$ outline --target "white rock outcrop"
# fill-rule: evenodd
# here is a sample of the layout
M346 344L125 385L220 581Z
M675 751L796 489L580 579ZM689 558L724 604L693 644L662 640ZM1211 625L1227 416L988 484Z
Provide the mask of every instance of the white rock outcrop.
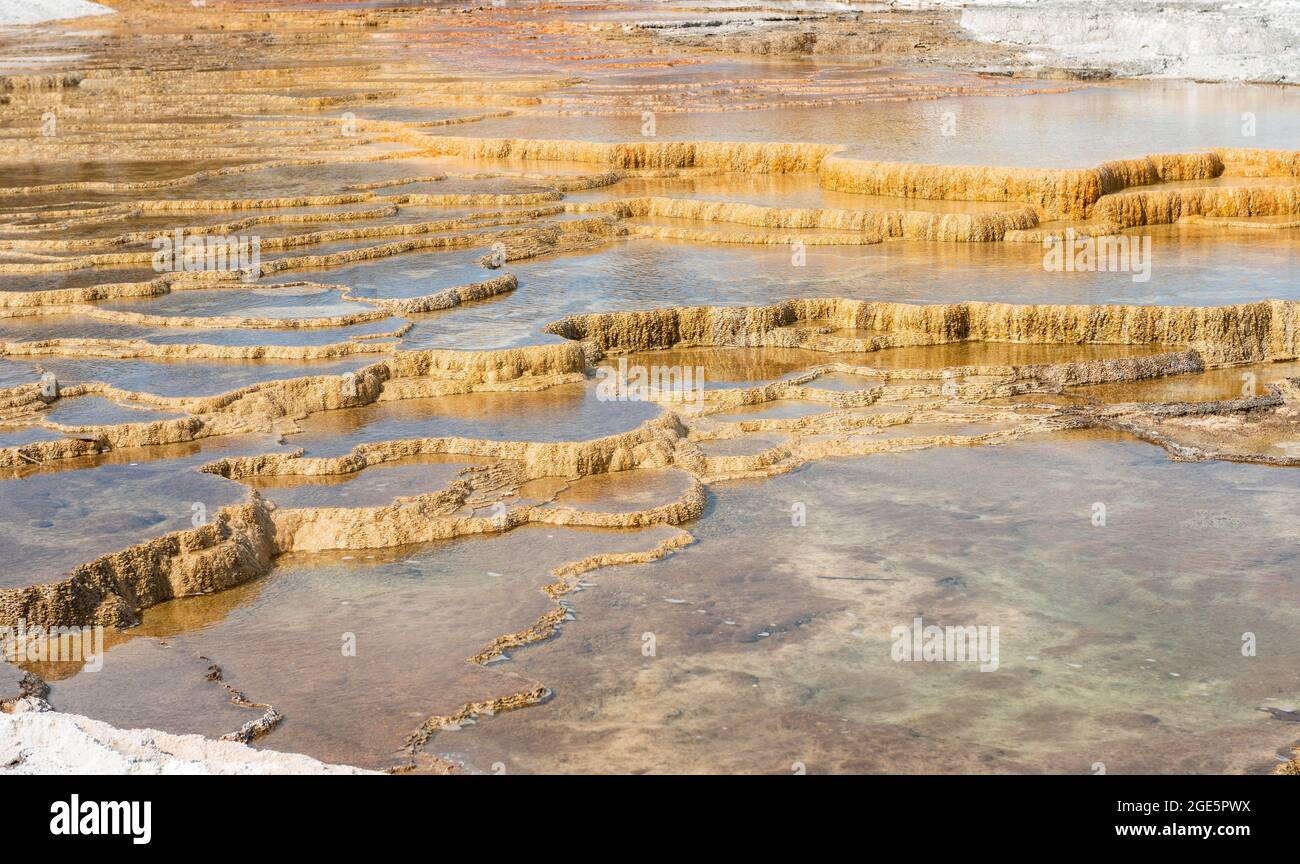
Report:
M48 710L48 705L38 698L28 697L14 705L14 713L0 713L0 774L359 774L374 773L347 766L327 764L303 755L256 749L237 742L209 739L199 735L177 735L150 729L121 729L87 717Z
M1296 0L1233 0L1219 3L1202 0L970 0L964 3L934 3L943 6L962 5L960 25L985 41L1019 46L1042 52L1044 62L1130 77L1145 76L1208 80L1300 83L1300 2Z
M84 0L0 0L0 25L29 25L47 21L71 19L99 15L114 14L115 10L106 6Z

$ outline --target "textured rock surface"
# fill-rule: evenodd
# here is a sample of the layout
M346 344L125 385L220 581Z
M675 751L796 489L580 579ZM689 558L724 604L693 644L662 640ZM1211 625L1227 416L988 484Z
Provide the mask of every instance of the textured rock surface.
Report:
M83 0L23 0L23 2L6 3L0 6L0 25L28 25L42 22L112 14L114 10L108 6Z
M22 167L0 192L0 320L8 387L0 391L1 465L20 494L58 472L142 466L185 452L205 483L353 479L362 487L388 468L464 459L470 467L354 508L344 487L332 506L276 506L252 491L187 530L145 529L83 555L89 562L0 590L0 622L130 626L146 608L177 598L226 591L272 573L281 554L385 549L467 536L504 545L519 527L652 529L656 545L594 554L583 548L551 572L547 609L475 634L471 664L556 636L583 572L662 560L693 542L691 522L708 518L711 483L779 475L823 459L952 447L985 447L1087 426L1115 430L1162 448L1171 460L1227 460L1296 467L1300 454L1273 445L1297 438L1297 382L1264 377L1253 394L1196 403L1106 403L1070 387L1236 375L1236 365L1296 359L1299 303L1266 299L1227 306L868 301L821 296L772 304L672 308L637 281L658 278L654 265L623 267L623 245L675 255L660 239L740 245L860 246L920 240L846 252L910 257L925 244L971 244L935 255L1015 259L1027 244L1065 235L1095 236L1159 225L1195 226L1194 234L1289 230L1296 220L1300 152L1238 148L1148 154L1069 169L909 163L906 146L869 161L827 142L668 140L623 125L609 140L567 140L650 105L668 131L673 114L824 109L963 96L1065 95L1079 83L958 74L751 75L729 56L730 81L702 83L694 65L710 50L777 55L872 56L987 66L1042 61L961 38L956 11L798 10L775 16L734 9L690 26L555 26L538 55L532 18L509 4L463 10L318 6L286 12L291 38L266 14L123 0L121 14L100 20L112 38L78 43L77 24L61 28L80 52L55 71L0 76L0 92L19 121L0 141L0 161ZM499 440L488 431L437 435L445 407L454 425L477 406L543 404L542 427L575 404L604 356L679 350L746 373L736 386L710 387L685 404L667 389L643 393L654 409L582 440ZM49 741L79 762L123 771L242 767L210 742L175 743L144 731L97 730L54 716L10 722L14 740ZM196 237L260 231L266 259L244 272L152 273L152 241L175 229ZM601 475L643 469L681 475L671 494L638 498L636 508L584 508L523 490L637 481ZM406 742L412 754L443 730L550 698L545 682L521 679L424 720ZM166 397L151 391L184 359L222 370L266 360L294 370ZM490 76L433 73L425 60L387 49L428 30L428 48L470 66L491 51ZM271 451L312 425L358 433L352 448ZM64 419L94 402L182 415L131 423ZM18 770L73 770L39 748L0 757ZM495 312L537 301L526 333L496 330ZM162 7L197 36L175 48L153 28ZM766 350L801 358L781 373L746 372ZM371 417L433 419L434 432L412 423L386 441ZM235 735L267 733L282 716L269 703L246 703L265 712ZM36 382L45 364L75 371L54 396ZM875 285L837 283L858 296L899 297L887 275ZM873 365L873 353L907 350L917 366ZM476 344L530 347L456 351L465 321ZM748 274L736 267L731 303L747 303ZM328 375L308 363L342 358L356 371ZM608 69L654 69L609 86ZM533 120L478 134L474 124L529 118ZM35 495L30 505L33 526L52 527ZM50 110L59 122L56 136L33 125ZM538 77L534 64L553 63L563 74ZM1028 361L933 359L1014 355ZM95 174L83 162L127 166Z
M237 742L207 739L197 735L175 735L151 729L121 729L87 717L45 710L33 703L22 712L0 714L0 774L362 774L375 773L348 766L329 765L303 755L256 749Z
M1233 2L1198 0L1063 0L1056 2L1026 2L1019 0L964 0L942 5L962 5L960 25L988 42L1009 44L1041 51L1060 64L1126 75L1297 83L1300 79L1300 4L1286 0L1237 0Z

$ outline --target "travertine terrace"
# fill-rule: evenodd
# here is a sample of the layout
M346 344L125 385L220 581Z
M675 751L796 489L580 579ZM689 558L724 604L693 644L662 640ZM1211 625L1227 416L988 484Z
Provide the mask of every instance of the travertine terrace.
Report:
M1050 243L1157 239L1154 267L1189 243L1188 266L1213 271L1220 246L1293 256L1300 224L1300 151L1190 138L1077 164L941 164L865 151L853 135L805 140L780 128L782 111L814 130L813 116L1067 98L1088 84L1060 69L1035 77L971 72L1020 66L1016 55L967 40L945 13L874 13L853 26L824 15L810 32L729 30L717 41L657 20L655 4L369 8L321 3L268 12L256 3L122 1L116 15L0 34L0 425L4 501L41 501L57 483L104 484L79 518L94 522L111 497L113 525L82 540L67 511L18 508L0 535L15 548L0 589L0 626L106 626L109 665L153 616L273 580L286 559L393 556L466 538L493 545L541 528L580 532L534 590L542 607L474 634L478 647L446 662L482 667L428 699L423 721L366 749L305 754L373 769L483 770L470 759L448 759L443 736L514 708L545 713L556 682L496 664L562 642L587 579L688 555L718 488L768 483L815 465L1051 440L1139 441L1170 464L1220 462L1300 471L1300 294L1185 292L1166 302L1131 302L1110 288L1026 298L1021 291ZM918 265L975 255L987 270L939 278L944 290L920 296L887 266L870 275L824 263L846 254ZM52 680L49 703L62 712L95 701L74 673L41 662L23 667ZM275 715L248 735L277 750L279 693L252 692L235 676L240 703ZM384 471L449 465L363 502L348 493ZM675 380L603 392L613 370L662 368ZM727 297L697 292L683 261L707 255ZM715 116L747 116L757 133L691 137ZM612 504L586 484L662 482ZM118 517L163 486L170 483L153 521ZM1258 758L1223 765L1226 770L1270 770L1272 753L1254 740ZM1292 679L1278 684L1279 711L1300 691ZM681 370L695 367L710 386L682 387ZM563 420L590 396L598 414ZM755 56L788 60L789 67L749 67ZM1202 382L1206 394L1187 398L1179 382ZM1289 743L1267 723L1259 741ZM178 716L173 733L204 731ZM613 256L651 250L630 265Z

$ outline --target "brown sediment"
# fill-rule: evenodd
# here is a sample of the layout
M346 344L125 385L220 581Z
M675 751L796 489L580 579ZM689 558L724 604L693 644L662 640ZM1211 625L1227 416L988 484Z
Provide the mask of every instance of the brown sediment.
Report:
M206 680L216 683L229 694L231 703L244 708L263 709L262 715L246 722L235 732L222 735L220 740L234 741L246 744L269 733L284 720L284 716L270 704L252 702L240 691L224 680L221 666L210 662L206 675ZM207 657L199 656L199 660L210 661Z
M839 146L787 143L718 142L627 142L618 144L534 139L441 138L428 145L434 152L470 158L510 158L558 160L610 166L616 169L671 169L704 168L739 173L816 174L822 187L835 191L893 197L944 200L1000 201L1032 206L1049 218L1085 219L1091 217L1099 199L1128 188L1176 181L1217 178L1228 169L1219 151L1176 154L1154 154L1138 159L1107 162L1093 168L1055 169L938 165L876 161L844 156ZM1261 151L1255 158L1276 176L1290 176L1283 151ZM1232 171L1251 161L1252 150L1230 151Z
M177 212L227 212L251 210L335 206L373 202L378 197L370 193L358 192L346 194L305 195L263 198L209 199L147 199L88 208L42 210L39 215L74 220L86 220L83 224L89 224ZM24 210L17 213L30 217L33 212ZM7 218L15 218L15 212L5 213ZM51 227L59 227L64 223L53 223Z
M838 148L822 145L715 142L643 142L616 145L520 139L423 139L427 149L473 158L557 158L637 169L642 167L784 173L818 172L822 186L833 190L904 198L997 201L1030 205L998 214L935 214L905 210L857 211L828 208L772 208L726 202L703 202L658 197L566 206L570 211L603 210L621 217L652 215L768 227L837 229L864 232L870 237L980 242L1033 239L1024 233L1037 226L1036 209L1050 218L1097 219L1084 233L1174 222L1186 216L1276 216L1298 212L1294 186L1212 187L1121 192L1128 187L1221 176L1226 165L1216 152L1153 155L1140 159L1110 162L1093 169L1031 169L873 162L833 155ZM500 213L443 221L340 229L266 239L261 243L269 251L348 240L401 237L513 224L531 216ZM324 255L277 259L261 267L261 275L308 267L326 267L411 251L459 246L481 241L483 234L455 234L386 244ZM559 200L564 194L558 188L538 193L375 196L369 189L356 198L395 205L517 205ZM124 252L0 263L0 272L58 272L153 261L151 252ZM354 203L333 195L330 200L270 199L227 201L144 201L113 205L126 213ZM529 254L544 254L548 245L563 247L562 238L585 232L590 239L574 241L577 249L612 231L609 223L579 221L500 234L502 240L542 246ZM19 250L88 248L56 240L10 240L3 248ZM619 170L574 179L565 184L569 188L591 188L618 180ZM139 232L90 243L92 249L140 241L158 233ZM430 180L430 174L353 186L372 189ZM1282 154L1271 151L1264 163L1281 171ZM1234 170L1249 158L1249 151L1232 151ZM104 211L64 211L68 216L83 212L102 220ZM280 162L241 167L245 172ZM9 298L8 304L26 304L22 298ZM191 233L215 233L209 227ZM43 187L22 187L22 193Z
M1224 163L1214 152L1183 154L1156 154L1140 159L1108 162L1090 169L1053 169L934 165L871 161L835 156L826 159L819 168L821 186L838 191L909 198L1021 202L1036 206L1049 218L1088 219L1102 196L1132 186L1147 185L1174 180L1213 178L1223 173Z
M650 216L736 224L769 229L822 229L843 232L855 232L864 239L856 242L880 242L887 238L974 242L1000 241L1008 230L1024 230L1038 225L1037 217L1031 208L1021 208L997 214L943 214L904 210L850 210L830 208L779 208L748 204L660 197L646 197L568 206L575 212L598 210L613 212L621 218ZM658 227L637 226L636 233L658 235ZM841 243L855 241L843 239L845 235L832 235ZM757 240L734 240L731 242L764 242Z
M27 670L23 674L19 681L18 694L12 697L0 697L0 713L14 713L16 709L21 707L20 703L27 701L34 701L38 703L43 703L49 694L50 688L47 682L34 672Z
M181 229L186 236L234 233L262 225L292 225L376 220L394 216L399 212L396 204L383 207L320 213L301 213L269 214L207 225L187 226ZM105 238L75 239L0 239L0 249L70 251L101 249L147 242L158 236L160 232L141 231L127 233ZM142 211L134 210L119 215L111 214L74 220L23 225L10 223L3 228L8 232L31 231L49 231L89 224L103 224L113 221L125 221L142 215Z
M494 533L533 523L595 527L642 527L655 524L677 524L697 517L703 510L705 495L702 486L693 486L679 501L648 510L619 513L610 513L521 505L507 508L503 518L456 514L467 502L471 487L466 483L433 495L404 498L389 506L377 508L322 508L278 510L274 513L275 546L279 551L318 552L326 550L393 547L476 534Z
M333 549L387 548L456 537L499 532L530 523L611 527L638 527L654 524L679 524L700 516L706 496L701 485L692 486L678 501L647 510L619 514L516 504L500 518L460 513L473 491L471 482L459 481L441 492L399 499L387 507L278 509L251 492L249 502L222 508L208 524L152 540L83 565L59 582L19 589L0 589L0 619L7 623L21 620L51 626L99 624L122 627L134 623L137 611L177 597L223 590L269 573L275 557L288 552L316 552Z
M9 623L21 620L53 626L81 624L120 626L134 622L135 611L175 597L221 590L264 574L271 564L273 527L265 504L254 502L221 509L208 524L187 531L177 532L97 559L76 569L61 582L0 592L0 618Z
M305 289L316 291L339 291L340 298L380 308L376 310L361 310L340 315L305 318L282 317L162 315L96 307L88 303L105 299L162 296L172 291L248 287L248 283L236 280L176 281L161 279L143 283L113 283L82 289L59 289L55 291L7 292L13 296L0 299L0 318L11 319L51 315L73 315L101 321L157 327L175 327L201 329L308 329L335 328L384 320L394 315L431 312L509 292L517 286L517 279L510 273L481 281L447 288L429 295L396 299L355 295L350 287L299 281L256 286L263 291ZM314 359L309 347L271 346L250 346L283 352L278 356L289 357L288 351L302 351L301 359ZM536 246L517 246L520 258L539 251ZM69 354L76 354L75 343L69 343ZM368 353L353 348L351 353ZM225 356L235 359L238 355L233 353Z
M1031 203L1053 218L1086 218L1102 191L1101 179L1096 171L1085 169L1076 170L947 166L868 161L834 156L822 163L819 173L821 186L835 191L906 198L919 198L945 200L984 200Z
M551 610L541 615L529 628L499 636L486 647L469 658L467 662L482 665L504 655L505 651L541 642L555 635L564 621L570 619L571 611L560 598L578 587L578 576L601 567L646 563L659 560L694 541L687 531L679 531L648 550L600 554L559 566L552 571L557 580L541 589L555 604ZM451 727L458 727L466 721L539 703L550 697L550 691L541 684L530 689L495 699L469 703L451 714L434 716L427 719L406 740L407 751L414 753L422 749L436 733Z
M828 352L869 352L891 347L946 344L964 341L1054 344L1183 345L1184 353L1027 370L1022 375L1058 385L1136 379L1198 370L1208 365L1295 358L1299 352L1298 302L1274 301L1219 307L1064 306L981 303L918 305L825 298L787 301L767 307L700 307L572 316L549 325L547 331L581 343L479 352L407 351L348 375L312 377L268 382L214 397L165 400L138 393L128 397L190 414L185 420L87 430L93 442L41 442L0 450L0 465L12 467L129 446L142 446L266 429L272 420L305 416L316 411L359 406L381 399L444 395L503 385L537 387L571 380L603 354L688 346L779 347ZM842 325L876 331L869 339L834 337L821 328L796 326L808 320L834 320ZM9 398L32 405L40 390L36 384L10 389ZM509 284L503 276L491 290Z
M277 419L301 417L320 411L366 405L383 398L413 398L497 389L518 390L536 389L581 378L585 367L580 347L573 345L551 345L480 352L440 350L404 352L348 374L315 376L264 382L210 397L160 397L152 394L124 391L101 384L77 385L80 389L63 391L71 395L95 392L115 398L188 414L186 418L151 423L80 427L81 439L42 441L16 447L0 448L0 467L19 468L29 464L45 464L120 449L191 441L212 436L270 430ZM34 412L42 398L39 383L0 389L0 407Z
M421 142L428 153L478 159L522 159L592 163L617 169L648 169L707 168L731 172L758 173L814 173L824 158L840 148L832 145L752 142L686 142L652 141L614 143L512 138L424 137Z
M679 240L703 243L794 246L801 244L808 246L839 246L870 245L881 242L881 238L867 233L844 234L834 233L800 234L784 234L768 229L738 231L722 231L682 226L648 225L633 225L628 228L629 233L636 236L670 240Z
M659 560L695 541L687 531L680 531L648 550L620 553L605 553L562 565L553 571L558 580L545 586L541 590L556 603L551 610L543 614L527 629L499 636L486 647L468 659L469 663L483 665L502 655L508 650L544 641L555 635L572 613L559 599L573 591L580 575L602 567L647 563ZM532 689L496 699L470 703L450 715L437 715L426 719L406 741L406 748L413 753L423 748L436 733L469 720L540 703L550 696L550 691L539 684Z
M526 38L495 49L502 56L558 65L564 76L431 77L427 67L358 38L374 31L451 56L475 46L436 10L337 9L284 12L300 27L264 42L276 68L235 69L224 52L232 35L263 36L274 16L185 10L200 30L190 46L210 69L167 46L128 69L113 43L146 28L153 4L127 0L109 45L74 73L0 76L0 96L20 119L57 109L61 132L50 140L21 124L0 135L0 153L11 162L239 161L161 180L36 182L4 189L0 272L19 275L150 264L146 244L167 231L126 231L105 238L52 236L161 216L256 212L216 224L179 227L187 235L212 236L272 226L319 225L321 229L260 239L265 252L356 241L358 247L268 260L252 277L436 251L494 247L484 266L598 247L626 234L722 243L1036 242L1064 233L1060 219L1085 236L1178 222L1274 229L1295 223L1250 221L1300 214L1294 185L1210 186L1217 177L1293 178L1300 173L1300 152L1239 148L1141 157L1075 169L924 165L856 159L834 144L641 140L610 143L511 137L440 136L434 129L522 112L545 133L546 115L617 114L646 103L661 111L732 110L931 98L963 91L911 82L803 79L628 85L578 98L565 91L585 84L571 70L668 66L695 58L645 52L648 34L556 26L541 49ZM665 413L631 431L588 441L555 443L448 437L364 443L340 458L279 453L218 459L202 469L227 478L344 476L408 457L454 453L493 460L446 488L368 508L277 508L254 494L202 525L103 556L51 584L0 591L0 621L131 624L137 611L170 598L227 588L267 574L284 552L370 548L505 531L526 523L626 527L685 524L704 513L708 483L773 475L817 459L944 446L995 445L1039 433L1088 425L1117 429L1162 447L1174 457L1296 465L1296 457L1246 446L1247 439L1286 442L1296 424L1296 382L1269 383L1267 395L1192 405L1034 405L1031 397L1083 384L1151 379L1298 355L1297 302L1271 301L1216 308L975 303L913 304L806 298L763 307L707 307L571 316L546 328L568 344L482 352L396 350L409 325L316 346L232 346L56 337L3 344L8 356L304 361L384 354L354 373L265 382L213 397L162 397L91 383L63 386L63 399L92 394L187 415L148 423L71 427L41 419L50 405L35 384L0 391L3 418L78 436L0 449L0 467L55 469L89 455L282 428L315 413L390 401L503 390L524 392L583 380L602 355L682 347L795 348L823 353L827 361L786 380L703 392L693 408L653 392ZM153 327L280 329L335 327L432 312L514 291L519 281L508 273L410 298L362 297L347 286L310 285L371 308L319 318L159 315L94 307L101 300L158 297L173 291L248 288L236 273L169 274L142 282L0 293L0 317L68 316ZM828 191L897 197L894 208L782 207L653 195L573 204L568 193L607 187L627 177L686 177L727 172L806 175ZM480 514L530 480L669 466L691 474L691 487L674 502L618 514L531 503L510 505L500 518ZM471 160L558 160L592 166L582 174L424 166L403 177L321 185L320 194L228 198L202 184L283 168L334 170L349 163L449 157ZM1146 346L1160 353L1103 360L915 369L875 367L834 355L970 342ZM946 57L951 33L936 19L899 14L889 35L815 26L812 33L731 34L707 47L775 54L915 53L917 33L942 37ZM594 556L559 567L544 590L555 602L593 567L654 561L691 540L683 530L651 550ZM349 135L334 117L296 117L296 111L456 107L510 108L471 115L405 121L356 117ZM547 698L541 685L427 720L407 743L418 750L438 729ZM525 629L499 636L470 660L479 663L553 635L568 612L559 604ZM784 399L820 403L827 411L798 418L723 416ZM907 208L907 199L1004 202L1001 213L933 213ZM378 224L414 207L492 208L453 219ZM386 192L451 180L510 180L488 192ZM475 10L490 31L515 39L529 31L507 11ZM710 455L708 444L752 436L776 438L743 455ZM873 379L855 391L820 390L816 379L834 373ZM991 77L963 86L991 95L1007 90ZM270 705L267 714L236 734L251 736L272 726ZM194 198L155 199L145 195L190 187ZM956 52L968 59L995 51L968 46ZM300 207L333 208L323 213L274 213ZM721 106L718 93L752 94ZM673 219L679 224L637 224L635 219Z
M582 442L519 442L456 438L423 438L363 445L344 457L306 459L300 453L226 458L202 469L234 480L254 476L337 475L412 456L447 454L483 456L510 463L505 475L458 481L442 492L401 499L386 507L274 509L255 495L249 503L223 508L210 525L166 536L82 566L61 582L0 592L3 619L59 623L129 623L137 610L172 597L224 588L267 573L275 556L286 552L385 547L504 530L528 523L622 527L684 523L701 515L706 499L705 487L697 481L678 501L646 510L614 513L520 504L486 518L463 511L473 498L476 486L488 491L536 477L580 477L602 472L677 465L707 483L729 478L769 476L818 458L962 444L998 444L1041 431L1117 421L1108 415L1069 412L1023 415L1011 410L941 412L914 405L894 414L855 415L849 407L797 419L737 421L696 432L680 414L668 413L629 432ZM1144 358L1046 366L965 368L965 374L1003 373L1001 380L962 385L945 394L938 370L888 370L896 379L923 381L892 395L892 399L924 397L960 402L1040 390L1056 391L1065 383L1126 380L1199 368L1199 356L1184 352ZM378 398L391 364L410 363L427 374L442 362L483 381L506 368L508 380L535 376L517 373L570 368L582 361L573 345L480 353L469 362L455 352L414 352L356 373L358 404ZM280 414L322 409L341 393L321 389L322 378L264 384L206 401L241 416L250 397L268 397ZM788 434L789 442L748 456L705 456L693 442L757 432L778 431ZM876 430L909 423L936 423L1003 425L971 435L926 434L909 437L873 438ZM777 382L764 391L748 387L738 399L716 398L703 418L723 408L787 397L812 379L805 377L793 382ZM857 395L839 394L846 404L868 405L885 395L878 386ZM191 429L195 418L108 429ZM531 353L550 363L526 363ZM278 412L256 410L262 421ZM492 354L514 354L514 364Z
M884 348L972 341L1049 344L1183 345L1195 350L1210 364L1295 358L1300 352L1300 301L1271 301L1216 307L1014 304L975 301L927 305L811 297L759 307L683 307L637 312L603 313L570 316L548 325L546 331L579 342L594 356L685 346L780 347L830 352L866 352ZM796 326L809 320L832 320L841 326L879 332L866 340L828 336L821 328Z
M504 530L527 523L621 527L680 523L699 517L707 497L699 482L675 502L639 512L613 513L524 505L509 508L501 519L456 514L471 498L473 482L459 481L441 493L404 499L383 508L322 508L276 511L255 495L249 503L223 508L209 525L173 534L99 559L76 570L61 583L0 591L2 619L52 623L129 623L137 610L176 596L224 589L267 573L275 555L291 551L382 547ZM285 454L221 460L204 469L231 478L259 475L346 473L391 459L436 453L488 456L515 461L514 479L549 476L577 477L605 471L675 464L717 475L743 467L735 460L701 460L686 440L687 430L676 415L669 414L628 433L584 442L505 442L468 439L422 439L365 446L361 452L328 460L308 460ZM811 446L805 457L861 450L855 443L822 441ZM899 442L903 446L928 446L946 442L943 438ZM180 428L196 420L162 421ZM750 465L747 470L758 471L771 467Z
M153 327L227 330L232 329L328 329L385 320L393 316L390 311L366 310L339 315L308 318L283 318L252 316L203 316L163 315L106 309L75 303L20 307L20 311L0 308L0 318L35 317L39 315L71 315L96 320ZM211 287L230 287L215 285Z
M348 341L324 345L298 346L259 345L255 346L230 346L199 343L185 344L152 343L140 340L55 338L23 342L0 343L0 356L60 356L101 357L119 359L217 359L240 360L327 360L359 355L389 353L396 349L398 342L392 342L352 339ZM395 334L379 334L388 338Z
M1192 215L1193 216L1185 216L1178 220L1180 224L1204 224L1235 229L1266 230L1287 230L1300 227L1300 219L1272 222L1251 221L1247 219L1235 219L1228 217L1208 217Z
M575 442L520 442L451 437L409 439L362 444L345 456L306 458L299 453L271 454L255 457L227 457L205 465L203 471L236 480L257 476L325 476L351 474L372 466L416 456L441 455L477 456L509 461L516 466L512 472L515 483L541 477L577 477L643 467L666 467L672 463L674 450L685 435L685 428L677 415L670 413L651 420L632 430L607 437Z
M1300 150L1275 150L1256 148L1218 148L1216 152L1226 165L1230 173L1240 176L1300 176Z
M912 66L934 63L947 68L1034 68L1038 77L1049 78L1054 70L1039 68L1020 47L976 41L958 25L958 15L951 9L907 9L893 6L874 8L784 8L780 10L738 5L726 10L730 15L720 18L722 9L694 9L695 19L678 15L675 20L640 22L611 34L616 43L658 53L671 48L701 52L795 58L820 58L850 62L869 68L880 65L906 64Z
M531 706L545 701L550 695L550 691L541 684L528 690L497 698L469 703L453 714L433 716L424 721L419 728L408 737L405 743L406 749L413 754L422 748L435 733L453 726L458 726L466 721Z
M1123 228L1174 223L1189 216L1210 217L1244 217L1300 215L1300 187L1293 185L1269 186L1203 187L1130 191L1105 197L1096 203L1093 214L1103 222Z
M0 188L0 197L13 197L25 195L38 195L62 191L85 191L108 192L150 191L187 185L205 180L292 166L310 166L327 164L330 160L318 159L298 159L276 160L255 164L232 166L196 172L176 178L147 181L73 181L60 183ZM40 141L22 143L34 144Z
M1116 405L1080 411L1090 423L1123 432L1162 448L1174 459L1182 461L1201 461L1212 460L1283 466L1300 466L1300 379L1291 378L1265 384L1266 394L1200 403L1174 403L1150 405ZM1261 436L1271 438L1286 450L1280 454L1244 449L1242 443Z
M466 217L419 222L324 230L304 234L259 238L259 249L271 251L343 241L452 232L526 223L561 211L559 207L477 213ZM264 224L304 224L355 221L359 218L378 219L399 213L399 204L389 204L386 208L309 214L277 214L255 217L214 225L203 225L176 228L186 237L233 233ZM64 251L147 243L159 237L168 238L175 231L146 231L128 233L100 240L0 240L0 249ZM155 256L154 250L128 253L112 253L58 259L39 268L21 269L23 265L5 265L10 268L1 272L55 272L93 267L151 263Z
M1167 182L1217 178L1225 172L1225 161L1216 150L1190 153L1151 154L1139 159L1115 160L1102 163L1096 169L1101 178L1102 193L1107 194L1129 187L1150 185Z
M673 552L694 542L694 538L687 531L679 531L649 550L618 553L604 553L556 567L553 574L558 580L543 587L542 592L555 601L574 590L579 576L599 568L644 563L660 560ZM483 664L508 650L543 641L554 635L570 611L557 602L554 608L540 616L529 629L499 636L486 647L468 659L470 663Z
M1295 754L1290 760L1283 762L1274 768L1271 773L1277 775L1300 776L1300 747L1296 747L1291 751Z
M452 287L436 293L419 297L396 299L357 297L345 289L341 296L379 307L394 313L407 314L423 313L440 310L510 292L518 286L518 279L512 274L504 274L497 277L466 285Z

